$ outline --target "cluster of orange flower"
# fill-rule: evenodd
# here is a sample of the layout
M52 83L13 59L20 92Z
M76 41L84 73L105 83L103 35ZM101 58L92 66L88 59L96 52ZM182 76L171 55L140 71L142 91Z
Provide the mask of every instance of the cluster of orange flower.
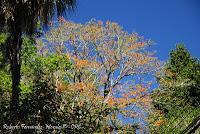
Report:
M145 46L145 43L144 42L140 42L138 43L133 43L132 45L128 46L128 50L130 51L139 49L140 48Z
M73 57L74 62L75 66L77 69L88 68L98 68L100 66L99 63L95 62L96 61L91 61L83 59L79 59L75 57Z
M95 88L94 87L93 83L87 83L81 82L77 82L71 85L72 89L74 89L78 91L93 91L91 90Z
M157 121L153 124L158 127L159 127L165 123L166 122L162 119Z

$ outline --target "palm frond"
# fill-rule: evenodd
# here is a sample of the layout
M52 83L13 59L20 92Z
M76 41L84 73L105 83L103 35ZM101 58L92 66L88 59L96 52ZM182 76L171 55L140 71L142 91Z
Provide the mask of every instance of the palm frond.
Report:
M40 21L44 24L47 25L48 23L56 13L58 17L64 14L68 11L73 10L76 3L76 0L11 0L3 1L5 0L0 0L0 31L3 27L7 26L9 30L8 31L15 29L11 24L15 23L17 29L21 31L30 35L36 30L37 26L37 22Z

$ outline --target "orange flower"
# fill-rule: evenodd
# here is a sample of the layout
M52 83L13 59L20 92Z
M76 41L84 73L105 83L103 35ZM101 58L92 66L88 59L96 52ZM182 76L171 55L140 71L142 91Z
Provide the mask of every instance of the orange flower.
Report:
M56 86L55 84L56 88L55 88L56 92L60 93L64 90L67 89L67 85L66 85L61 81L57 80L56 82Z
M75 63L75 67L78 69L87 68L99 68L100 66L100 64L99 63L95 61L91 61L82 59L79 59L75 57L73 59Z
M85 88L85 84L82 82L78 82L80 83L76 83L76 89L80 90L78 91L83 91Z
M165 121L161 119L161 120L156 121L154 124L154 125L158 127L164 124L165 122Z
M89 61L87 60L83 60L76 58L74 58L75 63L75 67L79 69L84 68L82 67L87 67L89 65Z
M122 108L126 107L129 103L129 100L126 98L119 98L117 99L118 105L121 109Z
M87 83L86 86L87 90L92 90L94 88L94 84L92 83Z
M113 97L110 97L107 102L109 106L115 106L116 104L116 103Z

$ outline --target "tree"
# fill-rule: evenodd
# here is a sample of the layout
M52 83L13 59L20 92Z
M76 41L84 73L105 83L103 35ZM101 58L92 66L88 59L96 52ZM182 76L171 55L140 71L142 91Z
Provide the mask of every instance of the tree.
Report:
M32 45L33 41L27 38L23 38L22 57L22 61L21 74L22 76L20 84L21 91L20 102L20 120L19 124L24 124L33 126L37 126L39 123L44 129L46 123L49 127L54 126L58 126L66 125L66 129L49 129L51 130L43 129L39 131L47 133L49 132L66 133L81 133L86 132L90 133L97 132L107 133L112 130L114 130L112 126L108 124L109 115L115 108L112 104L112 100L108 105L104 103L104 99L101 95L96 89L94 85L88 82L86 83L74 83L70 81L73 72L76 72L76 65L72 64L66 54L58 52L51 52L51 46L41 50L41 45ZM3 89L3 94L0 103L0 110L3 114L0 115L0 121L2 125L7 124L8 119L4 118L10 115L6 108L8 106L5 102L9 100L5 95L7 92L7 86L11 85L6 83L5 79L8 78L3 75L6 78L3 79L4 84L2 85L0 82L0 89ZM118 131L128 131L135 132L135 126L129 126L125 127L115 123L118 127ZM15 130L19 133L35 133L40 130ZM96 77L91 77L92 72L88 71L85 73L85 80L90 76L90 82ZM9 132L9 130L3 129L0 132ZM4 75L8 72L3 71ZM8 92L9 96L12 93Z
M146 49L152 43L148 40L145 40L137 34L135 33L130 34L122 29L118 24L107 21L105 25L100 21L91 21L85 24L77 24L63 20L61 25L58 27L49 31L43 39L45 45L44 48L50 48L54 52L65 54L74 65L74 70L69 73L71 77L68 78L69 84L61 88L56 88L60 91L64 91L68 89L75 90L78 94L86 92L88 94L89 91L88 99L93 96L99 96L101 101L106 104L115 109L109 114L110 116L111 126L113 127L113 131L119 130L117 121L117 116L120 114L125 117L131 118L133 119L139 117L134 110L134 108L139 107L148 111L148 107L150 102L148 91L151 84L142 80L142 77L146 74L151 74L156 71L157 67L159 67L159 63L152 53L148 52ZM57 85L62 85L63 81L58 75ZM38 45L42 43L41 41L38 41ZM98 94L94 92L99 92Z
M190 123L194 124L197 123L192 121L199 116L200 104L199 105L200 94L200 90L199 86L200 78L200 64L198 59L191 57L190 53L187 50L184 45L176 45L176 49L170 52L170 58L164 66L162 70L157 74L157 78L159 85L159 89L154 91L152 94L152 97L155 110L153 115L157 118L159 117L158 123L153 125L159 127L155 131L179 133L183 131Z
M19 87L20 79L21 55L22 39L23 34L33 35L37 29L37 25L39 21L45 24L47 24L54 14L55 10L57 10L57 13L59 17L65 10L66 9L72 9L73 5L75 4L75 0L55 0L57 1L52 0L48 1L44 0L38 1L32 0L22 1L24 0L19 0L5 1L1 0L0 3L1 10L0 11L0 30L4 29L8 34L8 36L6 44L6 55L9 60L10 64L10 68L12 75L12 90L11 109L10 107L11 113L11 121L15 122L16 124L16 119L18 118L19 102L19 97L20 91Z
M200 97L200 91L199 87L200 79L199 80L200 76L199 70L200 66L199 60L197 58L193 58L183 45L177 45L176 49L171 51L169 60L166 64L163 70L164 70L164 72L159 74L161 76L158 76L158 81L163 88L167 87L168 88L177 89L175 90L175 94L178 98L179 97L194 106L199 106Z

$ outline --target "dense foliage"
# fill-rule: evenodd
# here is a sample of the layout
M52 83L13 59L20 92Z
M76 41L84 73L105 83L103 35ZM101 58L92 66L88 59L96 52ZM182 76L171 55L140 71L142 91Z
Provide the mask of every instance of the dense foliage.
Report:
M12 86L12 90L10 108L10 120L12 120L13 124L17 123L19 118L20 92L21 67L22 61L21 56L23 40L22 39L23 35L27 35L31 36L36 33L37 33L38 28L38 24L39 25L45 24L46 26L50 19L54 16L55 12L57 12L58 17L67 10L72 9L75 3L75 0L34 0L0 0L0 32L6 32L8 37L7 37L3 47L3 58L5 61L9 61L10 67Z
M199 116L200 106L200 67L200 63L198 59L191 57L190 53L186 49L183 45L177 45L176 49L171 51L170 58L166 64L163 68L158 74L157 78L159 85L159 89L154 91L152 95L155 110L152 114L152 119L157 119L157 122L151 126L154 132L164 133L168 132L173 133L181 133L185 129L186 129L189 124L193 122L193 120Z

